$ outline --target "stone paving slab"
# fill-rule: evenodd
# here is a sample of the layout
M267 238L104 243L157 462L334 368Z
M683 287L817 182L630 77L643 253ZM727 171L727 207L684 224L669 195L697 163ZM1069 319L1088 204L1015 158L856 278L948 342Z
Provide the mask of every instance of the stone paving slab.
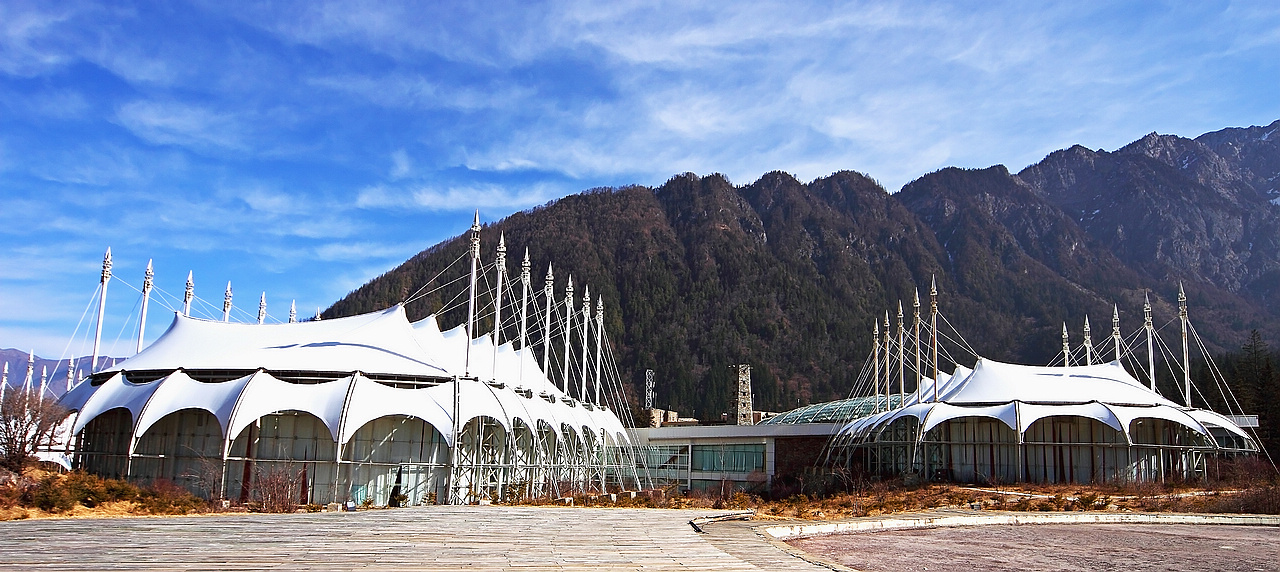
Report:
M0 522L0 570L518 570L527 572L561 570L713 570L725 572L757 570L824 570L781 550L745 523L735 526L713 525L708 534L696 534L687 521L718 511L685 510L475 506L471 507L427 507L353 513L323 513L275 515L227 515L192 517L39 520Z

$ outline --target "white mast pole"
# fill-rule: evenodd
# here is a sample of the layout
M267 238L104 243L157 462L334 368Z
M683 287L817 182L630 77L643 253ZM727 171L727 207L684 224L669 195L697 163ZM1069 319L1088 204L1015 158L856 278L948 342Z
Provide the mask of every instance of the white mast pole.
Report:
M34 349L29 354L29 356L23 388L25 394L29 395L32 388L34 365Z
M74 385L75 381L76 369L74 358L68 358L67 378L66 391L70 391Z
M531 279L529 256L527 246L521 264L521 270L520 279L522 287L521 312L520 317L519 338L520 346L518 383L522 386L524 365L525 359L528 353L527 346L527 317L529 294Z
M259 306L257 318L257 323L261 325L264 323L266 315L266 304L265 291L261 293Z
M44 393L47 387L48 377L48 370L47 365L43 365L40 380L38 396L38 401L42 404Z
M3 401L5 391L7 390L8 383L9 367L8 362L3 362L3 370L0 374L0 402Z
M502 300L504 288L506 250L504 233L500 232L500 238L495 261L497 268L497 273L495 303L495 314L493 332L493 342L494 346L493 357L492 378L496 381L498 370L498 348L500 343L502 308Z
M936 285L936 275L931 280L931 324L930 328L931 338L931 361L933 365L933 401L936 402L938 398L938 382L939 376L937 327L938 307L937 296L938 298L938 291Z
M878 320L873 320L874 324L873 335L873 344L874 348L873 355L873 362L874 366L873 373L873 384L875 400L874 403L874 412L880 412L880 406L879 400L880 392L880 381L881 377L880 368L880 328Z
M904 316L902 303L900 299L898 310L898 337L897 342L898 346L899 376L898 385L900 401L900 407L905 401L905 339Z
M476 295L477 275L480 252L480 227L477 209L473 224L470 230L470 256L471 260L470 271L470 279L468 303L468 315L466 329L467 338L464 365L464 373L467 377L471 377L470 362L471 349L474 336L474 327L476 308Z
M1091 330L1088 317L1086 314L1084 321L1084 342L1083 342L1086 359L1086 365L1092 365L1093 351L1091 337Z
M884 377L883 381L884 385L885 405L886 411L891 409L890 395L891 391L891 330L889 313L886 309L884 323Z
M921 318L921 306L917 287L914 291L913 307L914 313L914 331L913 335L914 343L916 382L917 403L923 402L923 391L922 387L923 373L921 366L921 347L920 340Z
M573 297L574 291L572 277L571 275L568 280L564 305L566 322L563 329L564 349L562 373L562 388L567 396L570 392L570 356L571 346L570 346L573 322L574 306L574 301Z
M316 307L314 318L314 321L321 321L322 319L322 315L320 307Z
M146 322L150 294L153 287L153 261L149 259L144 275L144 279L142 293L143 298L141 307L138 334L136 353L140 353L142 349L143 345Z
M585 285L584 289L581 324L582 351L580 389L580 397L583 402L589 402L587 382L589 349L588 345L591 320L591 314L589 285Z
M1122 342L1119 323L1118 309L1118 305L1113 304L1112 333L1114 348L1115 361L1118 362L1121 360L1121 346Z
M190 311L191 303L194 297L193 273L189 271L185 287L183 312L184 316L190 317Z
M296 299L291 301L289 316L289 323L297 323Z
M231 283L232 282L228 281L224 296L223 314L222 321L225 322L229 322L230 312L232 305L233 293Z
M1146 341L1147 343L1148 369L1150 389L1154 391L1156 390L1153 342L1154 330L1152 318L1152 308L1149 299L1149 295L1144 294L1144 327L1147 337Z
M552 348L551 343L551 318L554 311L553 289L554 283L553 266L549 263L544 285L544 297L545 303L543 344L542 368L547 380L551 381L551 373L549 369Z
M585 285L584 290L580 333L582 345L580 376L580 397L583 402L589 402L588 385L589 346L588 346L591 321L591 314L589 285Z
M1179 315L1181 324L1182 351L1184 375L1184 402L1187 407L1191 407L1191 384L1188 335L1189 323L1187 303L1187 299L1181 281L1179 287Z
M1064 363L1063 367L1070 367L1070 352L1068 332L1067 326L1065 322L1062 323L1062 340L1063 344L1062 347L1064 358Z
M602 296L598 296L596 306L596 344L595 367L595 402L598 406L602 404L601 389L602 384L601 377L603 331L604 320L603 313L603 301Z
M105 254L102 269L100 287L100 293L94 343L90 367L91 374L97 370L97 362L100 348L102 329L105 312L105 304L107 288L112 275L111 271L112 265L111 249L108 247Z

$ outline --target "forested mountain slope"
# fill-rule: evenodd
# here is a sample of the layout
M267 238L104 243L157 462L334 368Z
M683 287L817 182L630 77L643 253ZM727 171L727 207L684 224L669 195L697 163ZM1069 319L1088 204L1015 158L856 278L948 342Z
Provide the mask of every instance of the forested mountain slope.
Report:
M1280 176L1280 120L1270 126L1219 131L1194 140L1153 134L1112 153L1075 147L1055 153L1015 175L1002 166L976 170L949 168L923 176L892 195L867 176L846 170L806 183L776 171L738 187L719 175L677 175L658 188L634 187L589 190L493 223L484 229L483 258L491 261L499 232L506 234L510 275L517 276L524 247L530 248L534 289L541 290L548 263L554 263L557 298L571 273L580 299L584 284L606 301L607 326L624 377L638 387L646 368L657 370L658 405L713 419L728 406L732 385L729 364L752 363L757 409L785 410L796 405L846 396L869 351L873 324L901 302L910 321L913 289L918 287L926 313L930 278L937 276L942 310L980 354L999 359L1044 364L1059 351L1062 322L1068 323L1077 344L1084 316L1092 317L1096 342L1109 334L1112 303L1118 304L1126 333L1140 326L1143 293L1150 291L1158 325L1174 318L1178 281L1185 281L1195 324L1216 350L1239 348L1253 328L1276 340L1280 279ZM347 296L323 313L329 317L376 310L403 300L467 251L464 237L432 247ZM413 320L434 312L459 293L459 285L408 305ZM443 314L444 328L463 322L464 308Z

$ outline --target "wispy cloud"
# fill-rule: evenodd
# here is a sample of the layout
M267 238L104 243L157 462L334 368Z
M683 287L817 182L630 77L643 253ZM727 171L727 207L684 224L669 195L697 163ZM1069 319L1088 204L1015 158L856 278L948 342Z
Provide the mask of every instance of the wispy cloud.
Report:
M416 186L400 187L384 185L371 186L360 190L355 203L358 208L367 209L407 208L430 211L465 211L479 209L495 209L516 210L544 203L551 199L565 194L565 189L551 185L543 184L521 188L492 184L483 185L453 186L441 188L430 186Z
M28 299L33 307L70 305L92 289L102 248L114 246L122 272L133 276L153 256L169 288L181 289L186 269L195 269L200 291L219 295L224 281L321 307L412 253L465 227L474 208L491 219L586 188L633 183L658 184L677 172L722 172L740 184L778 168L808 180L843 168L866 172L894 190L923 173L948 165L1021 167L1071 143L1113 149L1152 130L1186 135L1280 118L1274 90L1280 9L1265 3L1198 4L1076 3L669 2L552 0L546 3L427 4L399 1L354 4L334 1L240 5L195 0L187 8L17 1L0 3L0 197L0 248L15 255L0 259L0 300ZM0 335L35 335L40 326L0 315ZM68 327L61 312L51 312L47 332ZM122 324L129 308L123 303L108 314Z
M235 114L215 111L196 105L173 101L135 101L124 105L117 111L116 118L120 124L150 143L189 146L197 148L224 148L230 150L244 150L248 147L246 139L246 125Z

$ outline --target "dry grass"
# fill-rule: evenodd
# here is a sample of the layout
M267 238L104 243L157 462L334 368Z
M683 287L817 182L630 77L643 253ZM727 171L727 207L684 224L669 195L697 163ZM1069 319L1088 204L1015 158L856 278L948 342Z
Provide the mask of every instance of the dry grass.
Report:
M157 482L143 488L123 481L102 478L77 472L69 473L57 473L31 467L19 475L8 473L0 484L0 520L15 520L33 518L61 518L160 515L176 515L209 512L212 508L204 501L169 482Z

